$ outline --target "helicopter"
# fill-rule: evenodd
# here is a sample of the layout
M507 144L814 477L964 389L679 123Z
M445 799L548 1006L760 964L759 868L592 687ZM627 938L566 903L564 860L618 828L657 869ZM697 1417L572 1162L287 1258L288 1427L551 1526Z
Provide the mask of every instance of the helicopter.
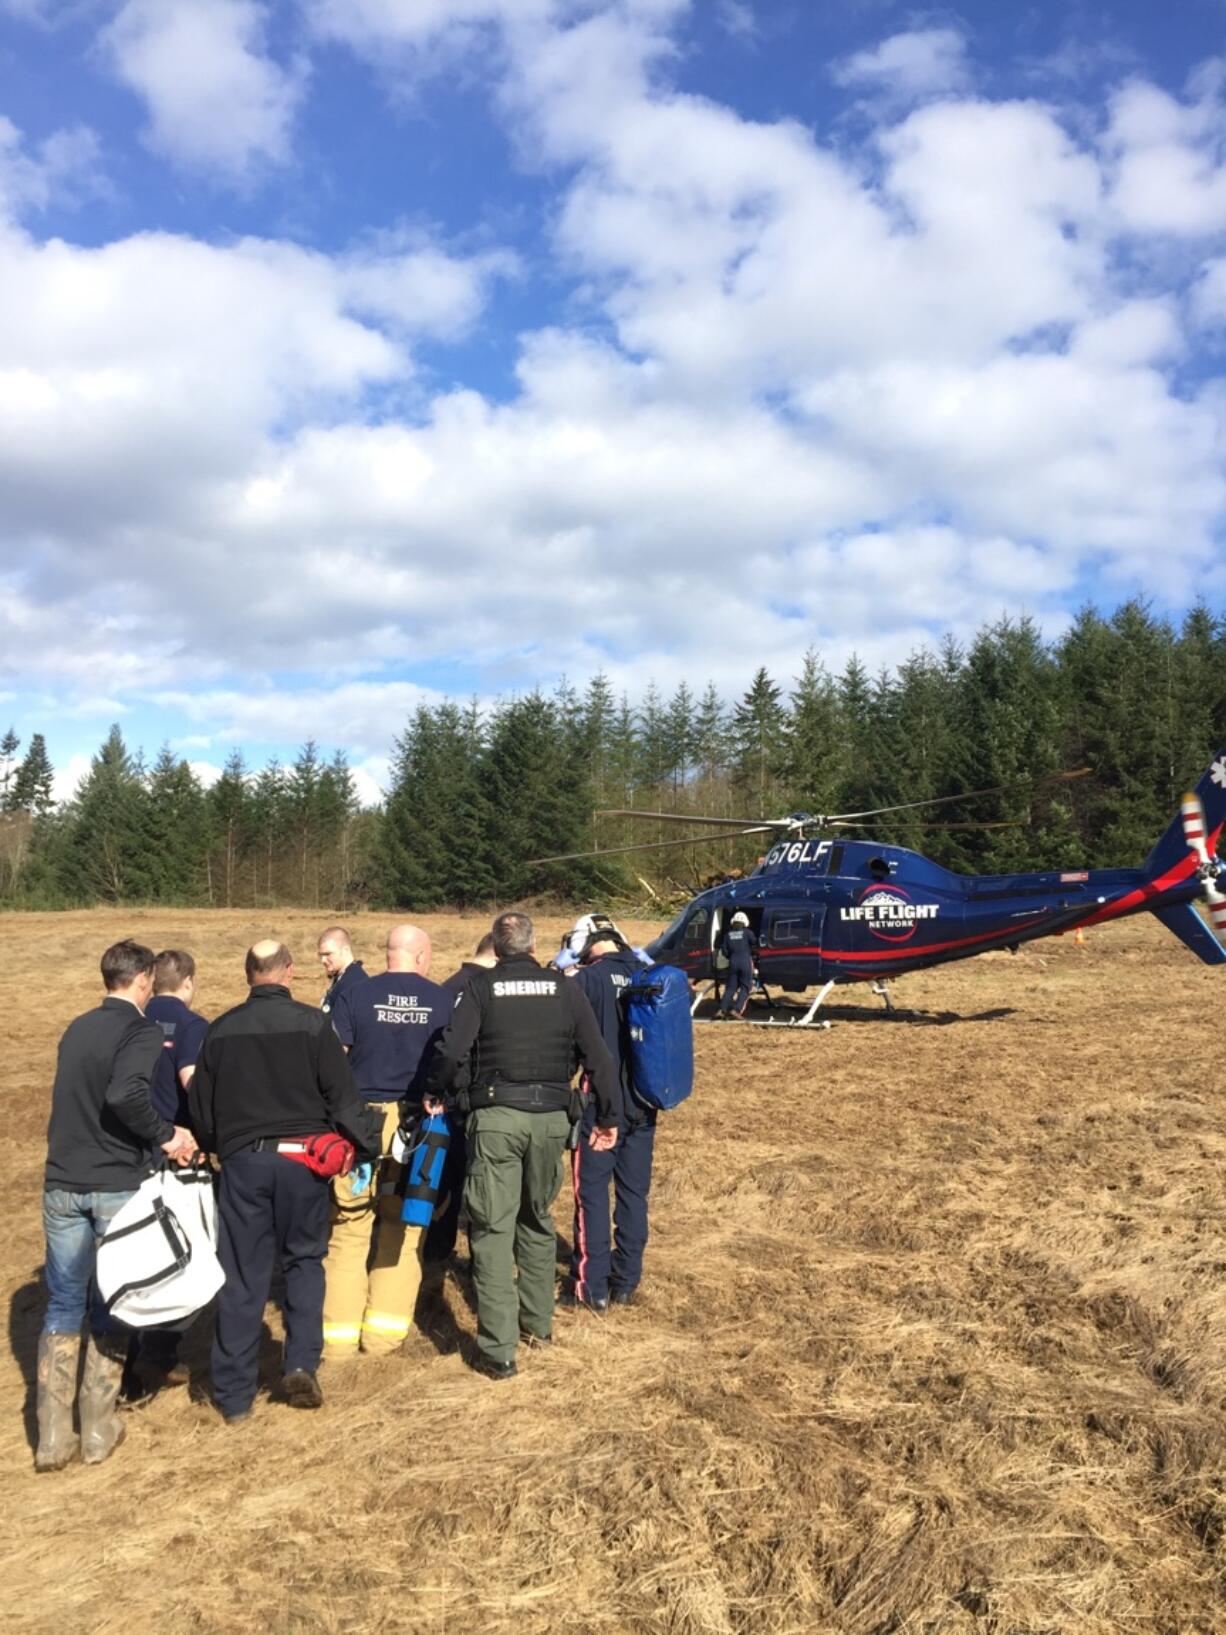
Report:
M773 842L750 875L717 883L696 895L644 950L651 960L684 969L696 991L694 1012L728 967L719 947L732 913L744 913L757 940L760 986L770 981L788 994L819 990L802 1017L757 1025L810 1027L835 986L868 981L892 1010L888 981L903 974L1095 925L1149 911L1207 965L1226 964L1226 892L1218 882L1223 865L1215 853L1226 817L1226 754L1218 754L1140 867L1060 870L991 876L954 873L911 849L841 836L840 830L863 826L866 820L999 792L991 789L861 812L816 816L802 811L777 819L699 818L626 809L602 814L677 824L705 823L716 833L537 860L543 863L767 834ZM1086 768L1039 781L1049 783L1085 776ZM948 827L997 827L1001 825L957 824Z

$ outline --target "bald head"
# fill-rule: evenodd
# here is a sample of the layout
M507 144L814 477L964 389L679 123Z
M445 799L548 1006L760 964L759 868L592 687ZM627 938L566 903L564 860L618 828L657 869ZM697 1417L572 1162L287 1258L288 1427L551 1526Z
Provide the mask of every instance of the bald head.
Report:
M428 977L432 958L431 942L427 933L410 923L405 923L392 928L388 935L386 947L387 969L393 972L409 972Z
M273 939L258 941L247 952L245 966L247 981L252 986L268 983L288 984L293 978L293 958L287 946Z
M354 956L349 934L342 926L331 926L320 935L317 946L318 957L325 973L330 980L338 978L353 961Z

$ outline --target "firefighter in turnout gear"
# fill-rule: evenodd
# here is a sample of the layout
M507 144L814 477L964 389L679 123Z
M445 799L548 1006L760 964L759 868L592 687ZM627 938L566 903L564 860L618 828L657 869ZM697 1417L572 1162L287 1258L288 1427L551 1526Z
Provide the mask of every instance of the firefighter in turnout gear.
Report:
M379 1116L383 1130L382 1157L373 1176L362 1167L333 1180L333 1198L323 1317L324 1359L331 1362L362 1352L384 1354L398 1350L410 1331L421 1281L423 1229L402 1222L399 1190L404 1167L390 1156L404 1112L419 1118L422 1110L421 1074L430 1049L452 1012L452 996L428 979L432 948L427 934L409 923L391 929L386 944L387 971L350 985L333 1004L331 1020L367 1105Z
M609 1151L616 1143L620 1104L618 1074L586 996L574 982L537 964L533 923L526 914L511 912L497 917L492 929L497 964L487 972L475 972L432 1059L427 1081L431 1089L447 1091L466 1067L469 1085L456 1100L467 1116L468 1172L465 1189L478 1307L478 1370L497 1380L515 1376L517 1342L546 1344L552 1337L556 1237L550 1211L562 1183L562 1156L579 1099L570 1084L580 1061L590 1077L598 1113L588 1141L594 1151Z

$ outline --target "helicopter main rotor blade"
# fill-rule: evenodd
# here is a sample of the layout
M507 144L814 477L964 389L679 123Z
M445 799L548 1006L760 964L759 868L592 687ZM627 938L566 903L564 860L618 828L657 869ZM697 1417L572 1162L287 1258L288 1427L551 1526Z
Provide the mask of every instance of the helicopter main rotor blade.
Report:
M876 817L890 813L922 809L957 802L961 802L1019 789L1038 789L1047 784L1073 781L1091 774L1092 768L1084 767L1075 770L1052 774L1036 779L1019 780L1006 784L978 790L844 814L831 814L821 821L828 823Z
M773 828L760 826L739 830L735 835L726 832L688 837L680 839L600 849L527 860L526 866L539 866L550 863L603 857L643 851L675 848L700 843L730 840L749 835L774 832Z
M921 821L907 826L928 831L938 831L995 830L1027 826L1022 820L977 821L958 821L945 823ZM842 829L876 829L882 826L873 824L832 820L830 826Z
M752 829L770 830L787 829L792 826L790 820L727 818L646 811L639 809L600 809L593 815L601 817L629 817L669 823L701 824L735 828L743 832Z

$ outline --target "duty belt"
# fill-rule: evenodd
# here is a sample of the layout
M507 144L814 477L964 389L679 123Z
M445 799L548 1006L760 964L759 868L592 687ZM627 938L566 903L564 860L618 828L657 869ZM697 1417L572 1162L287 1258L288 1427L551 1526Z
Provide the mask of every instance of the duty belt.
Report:
M572 1091L569 1085L534 1082L526 1083L497 1082L483 1086L475 1086L466 1092L470 1112L485 1107L500 1106L528 1112L572 1111Z

